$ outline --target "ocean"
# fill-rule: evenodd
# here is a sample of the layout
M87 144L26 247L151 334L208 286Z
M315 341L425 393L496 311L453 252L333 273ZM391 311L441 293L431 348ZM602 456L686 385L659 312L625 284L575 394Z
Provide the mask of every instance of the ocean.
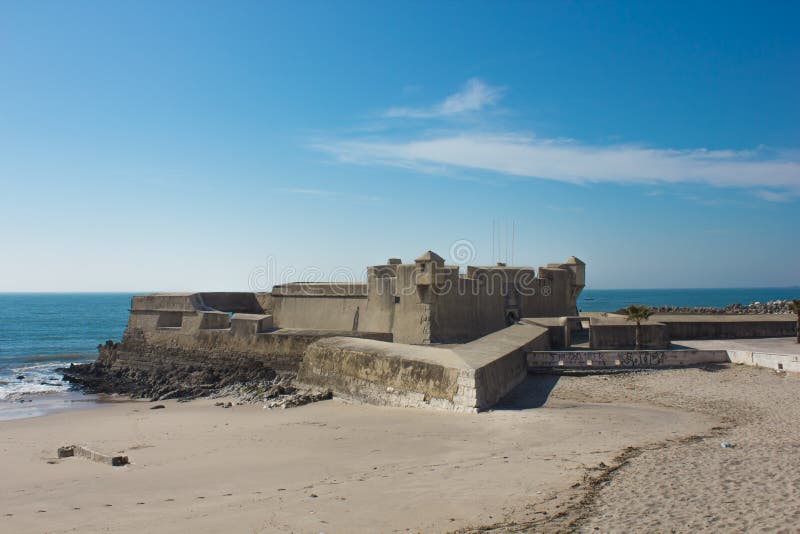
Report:
M763 303L778 300L789 300L800 297L800 287L786 287L782 288L731 288L695 289L585 289L579 298L578 307L580 311L615 311L632 304L652 306L717 307L723 307L729 304L749 304L755 302Z
M55 370L74 362L90 361L96 357L96 347L108 339L120 340L126 324L131 295L118 293L88 294L0 293L0 419L31 416L49 411L61 405L73 402L81 397L68 393L69 386ZM33 406L20 405L20 401L36 399Z
M123 293L41 294L37 293L0 293L0 411L5 403L18 402L30 396L64 399L69 387L55 370L72 362L89 361L97 355L96 347L109 339L118 341L122 336L127 320L131 294ZM800 298L800 287L788 288L716 289L685 289L585 290L579 301L580 311L613 311L631 304L687 306L723 306L734 303L746 304L757 301L761 302Z

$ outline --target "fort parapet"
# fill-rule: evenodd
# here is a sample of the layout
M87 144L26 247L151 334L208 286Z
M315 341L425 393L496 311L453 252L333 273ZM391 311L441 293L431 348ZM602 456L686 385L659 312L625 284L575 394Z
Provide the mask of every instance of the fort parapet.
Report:
M428 251L412 263L403 264L396 260L367 268L367 283L355 284L325 283L295 283L275 286L271 294L273 322L277 328L309 328L390 334L394 342L411 344L454 343L470 341L513 324L523 317L538 317L572 315L577 313L577 299L584 285L586 264L573 257L562 264L551 264L538 270L538 275L531 267L509 267L501 265L487 267L469 266L463 274L458 266L446 265L443 259L432 251Z

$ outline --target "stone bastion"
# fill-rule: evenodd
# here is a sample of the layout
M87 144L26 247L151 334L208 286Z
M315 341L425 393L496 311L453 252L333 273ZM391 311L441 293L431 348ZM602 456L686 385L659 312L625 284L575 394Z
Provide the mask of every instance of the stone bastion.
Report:
M794 336L796 321L790 316L698 316L656 315L642 325L641 350L634 350L635 326L614 314L580 315L575 304L585 282L585 264L576 258L537 269L505 266L467 267L465 274L429 250L409 265L394 259L370 268L364 284L284 284L267 293L163 293L133 297L127 327L120 343L102 345L93 372L116 377L118 383L157 382L178 397L189 382L197 392L224 384L286 374L302 387L329 391L341 399L384 405L475 412L489 409L534 370L616 368L652 368L732 361L720 348L691 350L673 346L672 340Z

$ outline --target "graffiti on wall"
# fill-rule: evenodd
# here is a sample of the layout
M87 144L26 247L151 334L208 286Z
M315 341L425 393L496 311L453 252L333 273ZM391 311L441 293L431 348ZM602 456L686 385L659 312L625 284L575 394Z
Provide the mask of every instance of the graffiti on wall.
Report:
M577 351L573 352L528 352L528 365L538 367L612 367L645 368L659 367L667 365L667 355L665 351Z

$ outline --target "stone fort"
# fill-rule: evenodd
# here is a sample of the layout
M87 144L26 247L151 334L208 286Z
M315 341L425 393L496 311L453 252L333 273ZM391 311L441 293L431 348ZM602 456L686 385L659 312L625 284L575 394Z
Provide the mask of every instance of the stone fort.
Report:
M133 297L128 324L121 343L101 346L97 366L104 374L142 380L176 377L175 383L205 377L241 377L289 375L302 387L329 391L339 398L392 406L407 406L474 412L490 408L524 379L530 368L578 365L601 367L689 365L702 361L727 361L724 353L697 354L691 351L662 351L671 347L671 340L790 336L796 331L793 318L776 316L732 317L728 316L656 315L641 326L640 347L634 347L634 325L613 314L580 314L576 303L586 281L586 264L575 257L538 268L498 265L457 267L429 250L409 264L395 258L368 268L366 283L291 283L274 286L271 292L237 292L160 293Z

